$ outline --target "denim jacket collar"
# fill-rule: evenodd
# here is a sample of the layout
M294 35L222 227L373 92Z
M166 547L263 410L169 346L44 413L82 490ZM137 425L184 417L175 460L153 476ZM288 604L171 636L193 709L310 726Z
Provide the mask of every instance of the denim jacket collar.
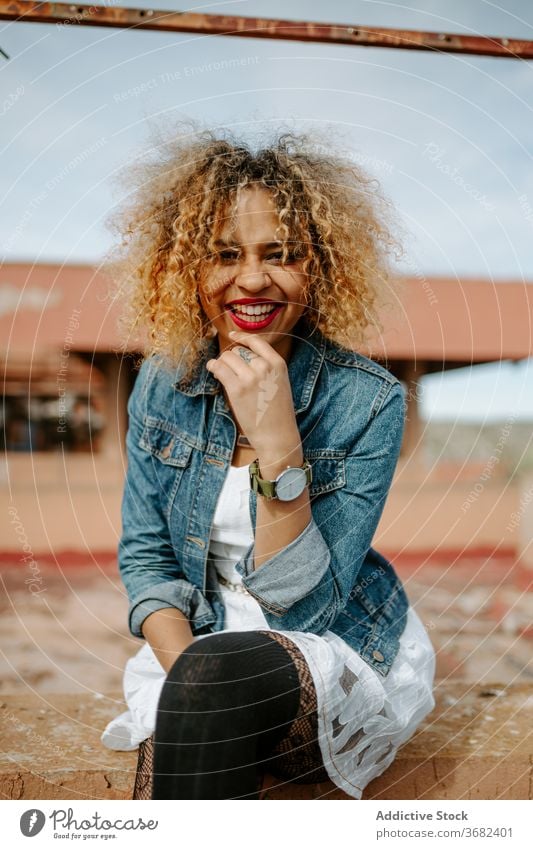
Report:
M289 377L296 415L307 409L311 401L313 393L324 358L326 342L318 328L310 329L301 318L295 326L291 352L288 364ZM179 379L173 385L176 390L191 396L202 394L219 394L220 407L227 411L228 407L224 396L220 389L219 381L204 367L207 361L218 356L218 342L215 336L201 354L197 367L192 377Z

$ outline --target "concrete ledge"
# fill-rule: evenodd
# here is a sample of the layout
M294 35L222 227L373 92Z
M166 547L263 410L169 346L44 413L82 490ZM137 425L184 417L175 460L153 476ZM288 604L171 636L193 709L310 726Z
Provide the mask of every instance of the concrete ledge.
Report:
M104 747L99 740L102 730L110 719L126 708L120 693L101 696L51 693L40 696L20 694L0 697L0 738L3 742L0 764L0 793L2 798L17 799L131 799L138 752L115 752Z
M533 799L533 686L529 684L509 686L468 684L457 681L439 684L436 691L437 707L413 738L402 748L390 768L365 789L364 799ZM119 693L99 697L51 694L46 696L2 696L0 702L0 725L4 751L0 759L0 794L5 799L131 799L137 752L114 752L102 746L99 737L107 721L125 707ZM287 784L277 785L272 777L266 777L263 799L351 799L330 783L307 785Z

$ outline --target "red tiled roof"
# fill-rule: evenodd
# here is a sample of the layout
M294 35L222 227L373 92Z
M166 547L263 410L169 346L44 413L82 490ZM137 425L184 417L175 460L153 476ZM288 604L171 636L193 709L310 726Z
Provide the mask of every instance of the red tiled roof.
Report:
M381 336L375 333L367 351L368 355L380 357L386 355L388 359L411 359L439 361L484 362L506 359L518 360L533 355L533 285L514 281L491 282L483 279L468 279L458 280L440 277L421 278L406 278L400 280L398 290L392 290L389 296L390 305L381 314L385 330Z
M0 267L0 349L4 352L27 352L63 348L82 351L110 351L118 346L118 336L115 322L119 311L108 296L108 279L88 265L16 264L7 263Z

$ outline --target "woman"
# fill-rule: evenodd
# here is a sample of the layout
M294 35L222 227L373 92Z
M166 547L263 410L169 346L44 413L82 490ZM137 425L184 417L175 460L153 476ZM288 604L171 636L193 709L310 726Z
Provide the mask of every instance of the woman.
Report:
M432 708L435 652L390 563L371 546L398 458L404 423L404 399L400 382L383 367L351 349L375 317L375 305L387 279L387 252L395 243L387 227L384 206L373 182L343 156L319 150L310 138L286 134L256 153L239 140L202 130L193 141L177 140L144 170L135 199L118 223L125 240L115 268L130 290L130 326L143 328L146 355L129 401L128 465L118 566L129 597L130 633L147 641L126 668L125 689L129 710L108 725L102 741L113 748L140 748L135 797L161 799L257 799L266 773L280 781L315 782L329 779L354 798L393 761L397 751Z

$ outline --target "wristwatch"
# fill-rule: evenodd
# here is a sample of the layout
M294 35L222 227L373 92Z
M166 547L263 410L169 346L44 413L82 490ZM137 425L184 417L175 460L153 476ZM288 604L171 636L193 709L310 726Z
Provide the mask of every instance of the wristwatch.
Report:
M260 477L259 463L257 457L249 466L251 489L268 500L277 499L281 501L291 501L297 498L312 481L312 466L305 458L301 467L293 467L289 466L280 473L274 481L264 479Z

